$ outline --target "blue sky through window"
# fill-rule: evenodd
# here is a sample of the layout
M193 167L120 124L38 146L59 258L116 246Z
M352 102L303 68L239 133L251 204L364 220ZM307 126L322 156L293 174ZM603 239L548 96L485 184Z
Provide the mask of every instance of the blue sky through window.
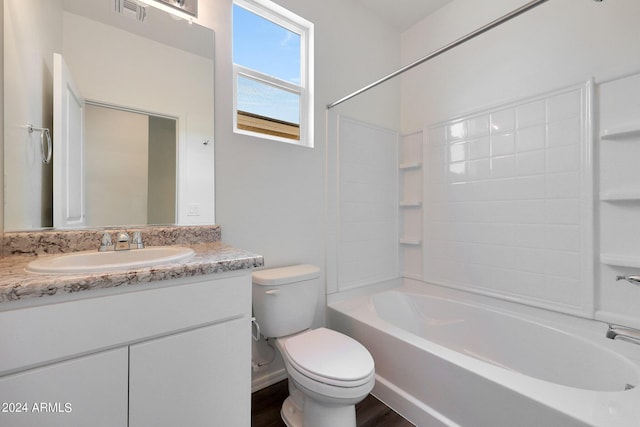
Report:
M278 25L239 6L234 4L233 9L233 57L234 63L289 82L299 85L301 80L301 67L300 63L301 53L300 47L301 39L300 35ZM263 83L246 78L239 78L237 106L238 110L244 111L298 124L300 123L300 107L299 96Z
M264 83L243 77L238 77L238 110L247 112L295 124L300 124L300 98L298 94L294 94Z

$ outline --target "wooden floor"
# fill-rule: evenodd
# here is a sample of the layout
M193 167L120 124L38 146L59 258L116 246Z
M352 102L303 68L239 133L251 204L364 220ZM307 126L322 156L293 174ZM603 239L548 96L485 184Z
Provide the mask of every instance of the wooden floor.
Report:
M280 410L283 402L288 395L287 380L276 383L271 386L253 393L252 398L252 427L286 427L280 416ZM412 427L413 425L374 397L371 394L356 406L357 427Z

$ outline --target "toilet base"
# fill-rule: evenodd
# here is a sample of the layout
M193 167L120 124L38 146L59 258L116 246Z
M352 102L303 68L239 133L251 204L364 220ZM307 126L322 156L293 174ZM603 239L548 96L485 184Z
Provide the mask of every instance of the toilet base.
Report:
M284 402L280 412L282 420L283 420L287 427L302 427L302 410L296 405L291 397L287 397L287 398Z
M287 340L301 336L299 334L292 336L284 337L276 339L276 346L282 356L288 376L289 396L285 401L281 410L281 416L287 427L356 427L356 417L355 404L363 400L373 388L375 381L372 358L371 361L371 372L367 377L357 381L345 381L341 384L332 384L316 379L309 378L301 373L292 364L286 349ZM371 357L368 352L362 347L369 360ZM306 334L311 332L305 331L300 334Z
M284 401L281 411L281 416L287 427L356 427L355 405L335 406L337 405L325 405L319 402L306 398L304 400L304 410L297 405L291 396Z

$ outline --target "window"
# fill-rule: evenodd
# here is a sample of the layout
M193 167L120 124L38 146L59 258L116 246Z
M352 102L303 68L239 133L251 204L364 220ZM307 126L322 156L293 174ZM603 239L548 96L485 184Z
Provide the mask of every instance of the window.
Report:
M235 0L233 7L234 117L234 132L241 133L313 147L313 72L312 61L313 39L313 24L267 0Z

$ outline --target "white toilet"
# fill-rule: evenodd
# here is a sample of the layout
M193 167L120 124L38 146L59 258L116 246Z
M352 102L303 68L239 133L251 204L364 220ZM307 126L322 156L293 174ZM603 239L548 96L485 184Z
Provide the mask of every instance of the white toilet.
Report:
M350 337L326 328L310 329L316 309L320 283L318 267L310 265L297 265L288 267L263 270L253 272L253 306L255 318L264 336L276 338L276 345L284 360L289 380L289 396L285 401L280 413L287 427L356 427L355 404L364 399L373 388L375 380L374 362L369 352L359 343Z

